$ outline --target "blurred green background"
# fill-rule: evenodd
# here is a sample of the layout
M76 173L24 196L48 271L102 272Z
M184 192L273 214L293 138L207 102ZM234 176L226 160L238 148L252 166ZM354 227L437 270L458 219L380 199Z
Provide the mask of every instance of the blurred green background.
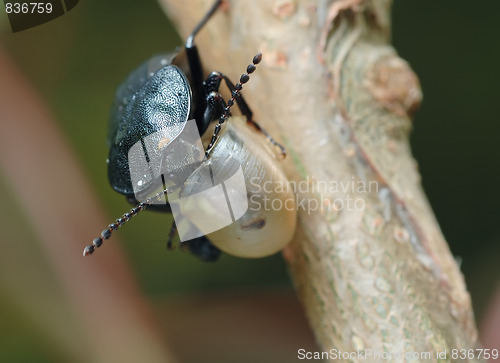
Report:
M500 3L493 1L482 3L485 7L466 1L399 1L395 0L393 11L393 42L400 55L410 63L420 79L424 96L423 104L415 119L411 142L414 155L418 162L424 188L453 254L461 261L468 288L471 293L477 319L481 320L485 306L500 278L500 233L497 227L500 223L500 141L500 117L498 112L500 75L499 69L500 61L500 25L498 18Z
M500 195L498 191L500 172L499 116L497 111L500 55L500 25L498 18L500 3L490 1L485 7L473 7L469 1L395 0L393 11L393 42L400 55L409 62L420 78L424 94L423 106L416 116L411 142L423 179L423 184L452 252L461 259L463 272L472 295L476 318L480 321L499 278L500 234L497 227L500 223ZM155 1L107 0L85 0L63 17L29 30L12 34L4 11L0 14L0 40L16 63L47 103L78 156L111 222L130 207L124 199L112 191L107 182L105 158L107 154L105 141L109 108L116 89L130 71L151 55L173 49L182 42ZM293 300L293 290L280 255L258 260L243 260L224 255L218 264L204 264L182 252L162 253L169 225L164 215L152 213L138 218L119 233L143 293L160 306L164 297L230 291L252 292L281 291ZM0 320L6 324L0 333L0 362L65 361L53 344L46 344L42 332L25 329L30 323L29 319L7 299L0 303ZM34 240L32 249L40 249ZM23 214L14 207L12 213ZM293 357L298 346L292 346Z

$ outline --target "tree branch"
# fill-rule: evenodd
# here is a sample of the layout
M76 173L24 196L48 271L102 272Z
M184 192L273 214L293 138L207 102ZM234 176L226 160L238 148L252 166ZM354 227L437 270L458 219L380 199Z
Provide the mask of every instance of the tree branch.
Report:
M455 348L474 348L478 345L470 299L461 274L450 252L420 185L420 177L408 143L412 115L421 102L421 93L417 77L389 44L391 2L387 0L344 0L330 1L256 0L252 1L233 1L211 21L196 40L206 70L221 70L236 79L256 51L264 53L264 62L243 92L255 111L255 118L284 143L290 155L283 165L291 181L308 187L306 192L299 190L299 223L294 239L284 252L298 293L321 348L325 351L334 348L347 352L371 348L380 352L431 352L433 361L436 353ZM198 0L160 1L185 38L211 2Z

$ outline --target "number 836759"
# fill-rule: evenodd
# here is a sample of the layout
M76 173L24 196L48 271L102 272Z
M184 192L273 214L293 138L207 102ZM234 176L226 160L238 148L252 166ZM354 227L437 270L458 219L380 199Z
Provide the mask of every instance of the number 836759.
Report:
M495 360L499 357L499 353L498 349L451 349L451 357L453 361L458 359L462 360L469 359L495 359Z
M52 13L52 3L48 2L47 3L31 2L24 2L22 3L18 2L14 3L7 2L5 5L6 13L9 14L13 13L16 14L35 14Z

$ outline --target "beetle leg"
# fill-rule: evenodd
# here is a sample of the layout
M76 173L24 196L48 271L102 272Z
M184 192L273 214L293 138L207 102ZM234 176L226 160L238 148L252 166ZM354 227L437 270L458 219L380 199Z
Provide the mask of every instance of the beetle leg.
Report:
M206 107L204 111L203 115L200 120L196 119L197 126L201 136L206 130L211 122L218 118L222 113L225 107L225 103L223 99L219 93L212 91L207 95L206 100Z
M220 87L222 76L219 72L212 72L202 84L201 94L206 95L198 101L197 108L194 116L200 135L203 135L211 122L220 117L225 107L225 103L224 101L218 92Z
M283 146L273 139L273 137L253 119L253 113L248 105L245 100L241 93L235 100L238 106L243 115L247 118L247 123L251 124L256 129L265 135L268 140L275 146L279 148L282 155L286 157L286 150ZM231 92L235 92L236 88L229 78L225 74L219 73L224 80L227 86Z
M203 261L209 262L213 262L217 261L221 254L221 250L214 246L206 236L202 236L197 238L187 241L181 243L181 247L186 246L192 254L198 257Z
M260 132L265 135L267 139L271 142L271 144L279 148L282 156L285 157L287 153L286 150L281 144L274 140L274 138L264 129L257 122L252 119L247 119L247 123L251 124L254 127Z
M173 248L173 241L175 234L177 231L177 227L174 219L173 218L172 222L168 237L168 239L166 245L167 250L172 250Z
M185 51L191 77L191 84L194 109L193 116L197 123L200 134L206 131L199 128L203 126L201 122L206 107L205 102L206 96L209 92L205 91L203 79L203 69L199 53L196 45L194 42L194 38L216 11L222 2L222 0L216 0L205 15L196 26L186 41L185 46Z
M220 84L224 76L224 75L219 72L215 71L213 71L207 78L203 83L203 87L204 87L206 93L209 93L213 91L218 92L220 87Z
M231 98L227 101L227 105L219 119L219 123L215 126L213 134L205 152L205 156L208 158L210 154L213 147L217 141L218 135L224 122L226 122L230 114L230 109L234 104L237 98L241 95L241 91L243 88L243 84L247 83L250 78L249 74L254 72L256 68L256 65L260 63L262 59L262 53L259 53L253 57L252 64L247 66L247 73L242 74L240 77L240 82L235 85L231 93Z
M196 26L190 35L187 39L185 44L186 54L194 88L193 91L195 94L195 98L201 96L200 92L202 87L203 77L203 70L199 54L196 46L194 43L194 39L197 34L216 11L219 7L223 0L216 0L209 10L201 20Z
M232 82L226 75L222 73L217 71L213 71L204 83L206 85L206 89L210 91L219 91L221 81L223 78L229 90L232 92L236 91L236 87ZM253 113L243 97L240 93L235 100L242 114L246 117L248 121L252 120Z

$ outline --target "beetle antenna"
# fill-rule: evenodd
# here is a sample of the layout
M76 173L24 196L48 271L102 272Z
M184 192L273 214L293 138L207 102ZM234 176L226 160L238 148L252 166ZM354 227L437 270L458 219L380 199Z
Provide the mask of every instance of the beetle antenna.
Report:
M234 104L237 97L239 97L244 84L248 82L250 78L250 74L256 70L256 65L260 63L262 59L262 53L257 53L259 54L255 55L252 61L253 64L248 65L245 73L241 75L239 83L236 84L231 97L227 102L227 106L226 106L222 115L220 116L218 124L215 127L214 132L210 142L206 150L205 155L208 159L209 154L217 139L217 137L221 129L222 125L228 118L230 114L230 109Z
M168 238L166 246L167 250L172 250L173 248L173 240L177 231L177 226L174 219L173 218L172 222L168 237Z
M113 223L112 223L105 229L101 233L100 237L95 237L91 245L86 246L83 251L83 256L87 256L93 253L96 248L100 247L103 243L103 241L109 239L112 233L116 230L122 226L141 211L145 209L152 204L156 200L160 201L171 190L166 188L154 195L146 199L145 201L138 204L128 212L124 214Z

